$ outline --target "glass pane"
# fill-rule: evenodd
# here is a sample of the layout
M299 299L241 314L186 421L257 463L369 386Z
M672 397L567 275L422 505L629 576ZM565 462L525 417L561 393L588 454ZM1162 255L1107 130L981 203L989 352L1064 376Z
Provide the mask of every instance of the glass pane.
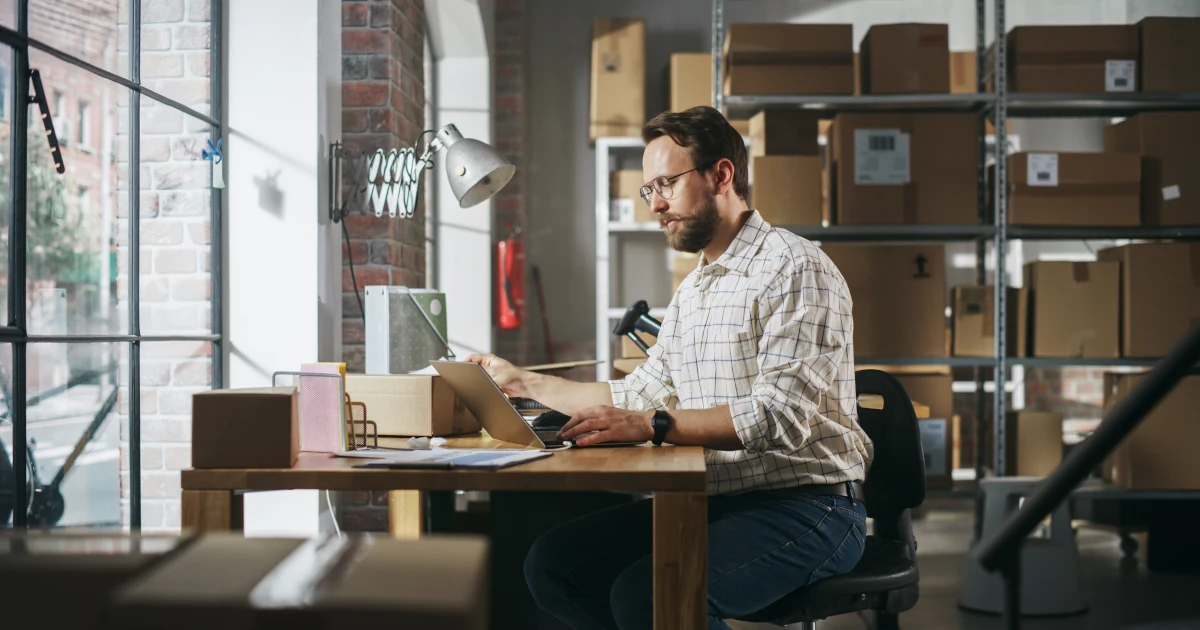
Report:
M27 166L28 213L27 254L29 332L40 335L83 334L125 334L128 320L116 308L117 244L126 240L127 232L115 221L125 175L119 171L118 151L126 126L118 117L118 104L129 99L127 89L41 52L31 50L31 66L40 71L65 166L65 174L56 172L36 104L31 106Z
M11 395L12 349L9 344L0 344L0 530L9 529L12 525L12 516L15 499L14 492L14 476L19 480L27 479L24 474L14 475L13 462L13 435Z
M190 466L191 395L212 388L212 344L208 342L143 342L141 352L141 395L142 526L144 531L178 531L180 527L180 471ZM127 488L129 388L128 354L122 357L122 390L120 406L122 433L122 488ZM124 523L129 523L128 493L123 495Z
M117 401L118 353L124 353L129 344L29 344L26 370L28 434L35 490L30 508L29 526L61 527L68 526L115 526L120 522L119 425L115 420ZM3 358L5 377L10 373L11 357L11 352Z
M140 0L142 13L141 38L141 84L161 94L204 113L208 113L210 64L210 0Z
M29 33L31 38L121 76L129 77L128 36L129 7L128 0L29 0ZM173 5L183 6L182 0L165 0L152 4L164 5L164 12L171 12Z
M210 263L210 222L212 166L202 155L212 132L208 125L156 101L143 98L141 113L141 155L142 173L140 198L141 304L141 333L146 334L208 334L211 330ZM127 248L123 247L118 255L127 258Z

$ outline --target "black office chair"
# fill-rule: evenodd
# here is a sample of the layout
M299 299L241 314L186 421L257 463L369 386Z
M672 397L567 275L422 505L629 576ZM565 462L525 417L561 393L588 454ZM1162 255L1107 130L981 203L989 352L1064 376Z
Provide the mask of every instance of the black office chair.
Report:
M878 370L862 370L855 373L858 393L881 395L884 401L883 411L859 407L859 423L874 443L874 460L864 483L865 502L869 516L874 520L873 534L867 537L863 557L850 573L822 580L796 590L768 607L740 620L781 625L800 623L802 628L814 629L817 621L831 616L867 610L876 611L877 627L884 630L898 628L898 614L912 608L918 599L918 572L915 559L916 544L912 531L910 510L923 502L925 494L925 464L916 417L908 396L894 376Z

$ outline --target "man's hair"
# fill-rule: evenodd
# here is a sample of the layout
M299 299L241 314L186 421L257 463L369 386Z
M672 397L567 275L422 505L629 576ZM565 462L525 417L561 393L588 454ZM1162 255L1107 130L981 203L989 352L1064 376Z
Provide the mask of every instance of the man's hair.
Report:
M729 159L734 166L733 187L736 194L744 200L749 193L747 153L742 137L719 111L709 106L699 106L679 112L663 112L645 124L642 131L642 138L646 144L663 136L669 136L677 145L688 149L694 166L705 171L722 158Z

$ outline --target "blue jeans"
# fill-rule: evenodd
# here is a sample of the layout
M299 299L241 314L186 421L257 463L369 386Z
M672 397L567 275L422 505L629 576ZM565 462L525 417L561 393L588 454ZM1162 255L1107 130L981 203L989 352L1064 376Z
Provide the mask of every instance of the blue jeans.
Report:
M723 619L738 618L762 609L803 585L851 570L861 558L864 543L866 510L862 503L844 497L811 495L790 489L708 497L708 628L729 630ZM652 505L650 499L593 513L557 527L536 540L525 561L525 576L537 605L577 629L652 629Z

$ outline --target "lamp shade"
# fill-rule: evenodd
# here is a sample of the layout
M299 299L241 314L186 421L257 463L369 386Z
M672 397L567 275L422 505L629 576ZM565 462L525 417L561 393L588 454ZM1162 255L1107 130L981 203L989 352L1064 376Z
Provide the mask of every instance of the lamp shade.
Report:
M458 200L461 208L469 208L489 199L509 182L515 173L515 167L497 151L487 144L473 139L464 138L454 125L447 125L438 131L437 136L446 151L445 166L451 189Z

